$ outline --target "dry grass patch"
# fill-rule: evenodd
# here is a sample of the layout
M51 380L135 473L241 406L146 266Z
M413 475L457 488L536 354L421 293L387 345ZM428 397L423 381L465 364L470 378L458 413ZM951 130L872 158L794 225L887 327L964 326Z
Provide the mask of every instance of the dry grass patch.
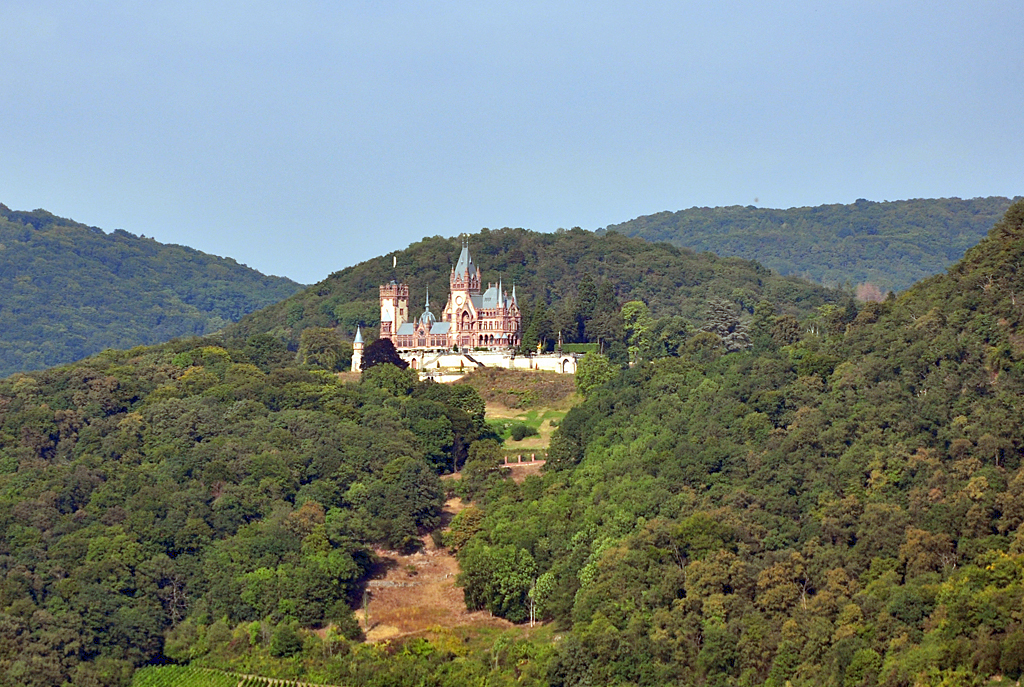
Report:
M424 549L408 556L392 551L376 551L382 562L381 568L383 573L368 583L369 599L369 623L360 608L356 613L368 641L373 642L425 633L436 627L449 628L464 626L506 628L514 625L485 611L471 612L465 608L463 589L455 585L459 569L457 560L445 550L436 548L429 536L424 536ZM445 515L448 520L465 506L457 497L445 503Z
M539 407L551 407L572 406L570 399L575 393L575 383L572 375L526 370L508 370L500 368L483 368L474 371L459 380L459 384L467 384L474 387L488 405L499 405L507 408L520 410Z

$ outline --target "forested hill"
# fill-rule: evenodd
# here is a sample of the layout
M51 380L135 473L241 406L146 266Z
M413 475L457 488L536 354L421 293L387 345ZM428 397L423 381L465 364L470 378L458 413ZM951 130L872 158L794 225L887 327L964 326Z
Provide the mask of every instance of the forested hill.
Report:
M419 382L414 371L383 364L347 378L330 372L337 359L317 354L306 336L301 361L268 331L193 339L96 355L71 365L0 379L0 686L127 685L138 666L170 660L330 685L542 685L849 686L984 685L1024 677L1024 303L1024 200L951 270L881 303L828 302L793 313L763 292L749 315L714 300L698 330L674 325L673 301L690 308L669 265L638 247L636 263L623 258L639 241L619 236L589 244L586 232L567 232L536 248L536 264L634 264L635 283L674 284L665 293L646 285L652 308L633 300L615 310L633 365L588 352L574 378L584 399L558 423L544 472L515 483L500 470L501 450L473 387ZM446 488L471 502L436 539L459 556L467 605L524 624L532 615L545 625L530 631L438 627L371 646L362 644L354 615L373 569L373 547L412 548L438 527ZM373 292L391 260L367 266L354 293ZM457 245L438 239L417 244L399 260L436 246L441 260ZM743 261L713 259L703 264L709 281ZM476 237L497 260L506 231ZM598 273L590 286L600 295L609 273ZM329 303L330 279L314 297ZM461 466L459 480L437 478ZM560 263L542 257L557 246Z
M469 603L522 619L531 598L539 601L539 614L574 627L547 670L551 684L838 685L984 684L995 674L1018 680L1024 672L1024 438L1024 300L1024 202L1020 202L948 273L919 284L899 298L866 305L850 320L827 308L801 329L781 316L767 316L751 326L752 347L736 354L695 341L679 356L658 356L591 389L587 402L567 414L553 440L546 476L514 493L494 493L461 554ZM518 603L510 603L501 561L515 560L538 582L522 584Z
M982 238L1012 202L1003 196L963 200L956 198L877 202L859 200L849 205L840 204L784 209L771 209L739 206L692 208L675 212L662 212L606 227L603 231L612 231L698 250L753 259L783 275L798 275L822 284L855 286L872 283L880 292L902 291L917 281L942 272Z
M843 300L847 295L796 278L781 277L749 260L724 258L614 234L602 236L579 229L546 233L509 228L483 231L468 238L471 254L482 270L485 283L501 280L510 293L514 284L524 317L528 346L534 346L539 338L553 342L560 330L567 341L578 342L621 337L621 323L616 319L619 304L631 300L644 300L654 315L678 316L692 325L703 320L709 297L725 298L750 313L759 300L771 301L783 312L803 317L818 306ZM415 316L422 312L425 290L429 286L435 314L439 312L448 296L450 271L460 252L459 238L426 238L406 248L345 269L285 301L251 314L226 330L229 335L248 336L266 332L297 346L303 329L337 327L350 338L358 325L376 327L379 323L379 286L393 279L410 284L410 309Z
M212 256L183 246L163 244L119 230L109 233L55 216L45 211L19 212L0 204L0 376L70 362L107 348L127 348L142 344L153 344L183 335L200 335L218 330L246 314L291 295L302 286L286 278L266 276L231 259Z

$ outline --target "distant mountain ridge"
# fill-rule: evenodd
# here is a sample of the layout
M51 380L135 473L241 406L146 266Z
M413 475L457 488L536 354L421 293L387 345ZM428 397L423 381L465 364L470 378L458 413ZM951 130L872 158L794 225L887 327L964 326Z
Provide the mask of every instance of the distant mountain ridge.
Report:
M861 199L850 205L837 204L783 209L757 208L752 206L696 207L676 212L661 212L605 227L598 232L615 232L725 256L729 255L754 260L782 275L797 275L828 286L872 284L882 292L903 291L916 282L945 270L982 239L1013 202L1004 196L968 199L950 198L876 202Z
M266 276L229 258L212 256L187 247L162 243L121 230L108 233L41 210L20 213L0 204L0 377L78 360L107 348L127 348L158 343L180 336L209 334L255 310L279 301L303 287L284 277Z

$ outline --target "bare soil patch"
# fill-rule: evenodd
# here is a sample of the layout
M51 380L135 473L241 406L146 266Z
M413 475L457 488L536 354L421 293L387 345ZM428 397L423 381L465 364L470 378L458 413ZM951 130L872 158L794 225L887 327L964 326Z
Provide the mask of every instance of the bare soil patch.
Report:
M513 624L483 611L469 612L465 606L463 590L455 585L459 570L458 561L445 550L436 548L429 536L424 536L424 549L411 555L382 550L376 552L382 561L381 574L368 582L368 623L361 608L356 614L369 642L376 642L424 633L439 626L445 628L468 626L510 628ZM445 515L448 521L465 506L459 498L453 498L445 504Z

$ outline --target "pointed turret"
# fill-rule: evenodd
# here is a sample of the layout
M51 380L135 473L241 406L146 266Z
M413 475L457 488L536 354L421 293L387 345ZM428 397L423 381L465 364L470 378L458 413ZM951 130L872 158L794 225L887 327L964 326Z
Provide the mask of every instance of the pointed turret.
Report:
M361 361L364 347L361 333L361 329L357 324L357 331L353 343L353 352L351 366L351 372L361 372Z
M450 277L451 289L467 292L474 295L479 293L481 285L481 271L471 257L468 246L468 238L464 235L462 239L462 250Z
M454 269L456 276L468 275L469 279L473 277L477 271L477 267L473 261L468 248L468 238L463 236L462 245L462 249L458 260Z

